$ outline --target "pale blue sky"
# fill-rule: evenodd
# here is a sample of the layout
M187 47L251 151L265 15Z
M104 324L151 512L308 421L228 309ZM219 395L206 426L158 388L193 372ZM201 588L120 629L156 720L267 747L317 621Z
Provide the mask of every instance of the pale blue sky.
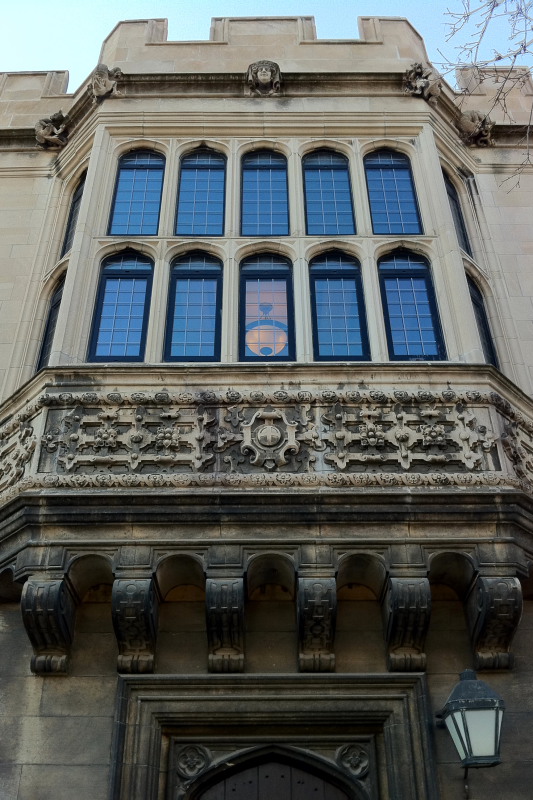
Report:
M70 74L69 91L74 91L86 78L97 63L101 43L119 20L158 17L169 18L169 40L209 39L210 19L214 16L293 15L315 15L318 38L358 38L357 16L406 16L424 37L430 58L435 63L443 61L437 50L442 49L452 59L453 44L446 44L446 9L460 9L461 0L434 0L426 4L409 0L277 0L254 4L247 0L134 0L93 0L87 3L76 0L12 0L2 14L0 29L0 71L67 69ZM504 26L500 28L500 41L492 39L492 48L506 49Z

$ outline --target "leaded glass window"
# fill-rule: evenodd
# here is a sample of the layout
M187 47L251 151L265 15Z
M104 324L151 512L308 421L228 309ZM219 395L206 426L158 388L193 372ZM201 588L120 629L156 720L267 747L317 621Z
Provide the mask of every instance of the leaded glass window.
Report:
M245 361L267 360L272 361L285 361L294 359L294 343L291 270L290 263L282 257L268 253L258 255L245 259L241 266L240 329L240 360Z
M61 258L71 249L73 241L82 198L86 175L85 173L80 180L74 193L72 198L64 241L61 252Z
M50 300L46 324L37 365L37 371L44 368L48 365L51 353L53 342L61 301L64 285L64 276L57 284Z
M181 160L176 223L176 234L186 236L196 235L207 236L218 236L224 234L225 171L226 161L221 154L207 150L200 150L184 156Z
M305 196L306 225L307 235L348 235L356 233L348 165L348 159L341 154L332 151L322 150L310 154L304 157L303 162Z
M242 203L241 232L243 236L276 236L289 234L289 220L287 166L286 160L283 155L269 151L258 151L244 156L242 162Z
M422 226L408 157L397 151L384 149L373 152L365 157L364 161L373 229L374 234L422 234Z
M165 161L164 157L158 153L145 150L136 150L125 155L120 159L108 235L157 235L158 231L161 200Z
M379 260L379 271L389 351L390 360L441 360L446 358L445 350L428 262L421 256L405 251L397 251Z
M447 193L456 232L461 249L471 256L472 252L462 211L460 200L455 186L446 174L443 173Z
M482 293L474 281L467 275L467 281L475 315L484 355L486 363L491 364L498 368L498 361L492 337L488 318Z

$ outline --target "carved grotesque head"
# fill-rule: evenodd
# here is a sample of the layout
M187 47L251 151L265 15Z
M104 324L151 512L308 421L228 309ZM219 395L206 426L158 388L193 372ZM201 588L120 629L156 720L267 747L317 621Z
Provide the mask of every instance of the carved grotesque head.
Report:
M247 83L252 94L267 96L276 95L280 93L281 78L279 65L274 62L266 60L261 60L250 65L247 74Z

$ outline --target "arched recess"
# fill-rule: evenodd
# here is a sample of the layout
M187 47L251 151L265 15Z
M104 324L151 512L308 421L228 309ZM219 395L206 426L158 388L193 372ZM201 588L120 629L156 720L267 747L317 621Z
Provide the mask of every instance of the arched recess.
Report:
M233 756L205 773L190 789L185 796L185 800L221 800L227 798L234 800L251 800L256 797L274 797L278 800L296 800L303 797L321 800L369 800L365 789L355 781L346 777L333 765L306 752L294 748L271 745ZM229 760L232 766L227 766Z
M429 580L431 589L432 611L426 645L429 672L450 672L450 680L456 679L457 672L471 666L472 661L471 646L465 610L465 603L474 579L475 570L471 560L464 553L445 552L433 556L430 560Z
M12 570L8 568L0 572L0 603L15 603L19 601L22 593L22 584L18 582L14 581Z
M344 557L339 564L337 580L337 622L335 643L336 667L337 672L379 672L385 669L384 657L383 630L381 610L381 599L385 588L386 570L384 563L377 556L362 553Z
M257 556L251 560L247 572L247 601L245 611L246 641L246 671L251 672L272 672L295 671L297 649L295 595L295 572L293 563L288 557L275 553L266 553Z

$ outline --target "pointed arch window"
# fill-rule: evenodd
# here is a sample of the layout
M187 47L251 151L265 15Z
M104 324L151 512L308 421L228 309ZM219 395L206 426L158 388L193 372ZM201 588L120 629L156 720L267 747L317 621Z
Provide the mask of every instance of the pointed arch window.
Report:
M482 346L485 362L498 368L499 365L487 315L483 296L477 284L467 275L467 281Z
M338 252L332 251L321 255L310 262L310 275L313 327L314 354L316 360L369 360L369 347L359 262L354 257Z
M145 346L152 281L152 263L149 259L134 251L125 251L118 255L107 258L103 263L96 305L89 355L89 361L143 361Z
M220 261L207 253L197 252L190 253L175 260L172 265L169 298L165 347L165 361L217 361L220 357L220 328L222 281L222 265Z
M378 265L390 360L444 360L446 355L429 265L426 259L417 254L406 251L397 251L379 260Z
M303 158L306 222L307 235L348 235L356 233L352 196L347 158L341 154L333 151L321 150L309 154Z
M111 235L157 235L158 232L165 159L161 154L147 150L135 150L120 158L108 234Z
M242 160L242 199L241 232L243 236L276 236L289 234L289 216L287 170L287 161L283 155L267 150L246 154Z
M58 282L50 299L47 318L42 342L36 369L38 371L48 366L52 348L63 291L65 278L63 276Z
M267 253L253 256L244 260L241 265L240 318L240 361L255 361L259 360L278 361L294 360L294 337L291 264L288 260L279 256Z
M219 236L224 234L224 216L226 159L219 153L204 149L187 154L181 159L176 222L176 234L186 236L196 235L209 236Z
M457 190L454 184L444 171L443 176L457 236L461 249L472 257L472 252L465 223L460 200Z
M366 179L374 234L419 234L423 232L419 210L415 191L410 162L407 156L399 152L382 148L367 155L364 160Z
M68 220L65 235L61 252L61 258L68 252L71 250L77 223L86 177L86 173L84 173L80 180L72 197Z

